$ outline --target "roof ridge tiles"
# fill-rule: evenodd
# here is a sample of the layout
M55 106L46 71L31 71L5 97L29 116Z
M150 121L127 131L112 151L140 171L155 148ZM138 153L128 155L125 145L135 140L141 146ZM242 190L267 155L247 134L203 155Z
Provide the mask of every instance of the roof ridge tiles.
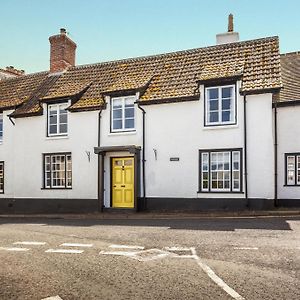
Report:
M174 51L163 53L148 55L146 55L135 57L124 58L120 59L88 64L77 65L69 68L69 70L70 70L93 67L93 66L106 65L118 63L132 62L136 61L140 61L155 58L168 57L171 55L182 54L189 53L198 52L202 50L210 50L214 48L218 49L219 48L228 48L228 46L232 46L248 44L255 42L263 42L267 40L277 40L280 38L277 36L269 36L271 37L267 37L261 38L248 40L231 43L216 45L205 46L201 47L193 48L182 50Z

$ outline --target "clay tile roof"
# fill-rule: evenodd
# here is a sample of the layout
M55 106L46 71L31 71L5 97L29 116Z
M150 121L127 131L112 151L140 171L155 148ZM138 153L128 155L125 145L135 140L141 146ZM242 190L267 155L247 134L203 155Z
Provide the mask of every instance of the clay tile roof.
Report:
M259 39L214 46L157 55L72 67L62 74L41 97L42 102L60 98L72 98L72 104L70 110L98 109L104 106L104 95L115 92L131 92L140 91L140 103L159 103L169 99L181 100L186 99L199 99L198 83L203 81L234 77L239 77L242 81L242 91L247 93L260 92L267 90L279 89L281 85L279 42L277 37ZM0 108L5 100L5 95L21 103L30 96L30 91L34 90L47 74L42 72L41 78L33 80L30 87L28 74L14 80L24 80L17 89L7 80L0 84ZM18 94L13 97L11 95L16 90ZM22 92L23 96L18 96Z
M42 73L37 73L25 75L19 77L11 78L1 81L0 82L0 109L8 109L13 108L21 104L27 100L33 92L35 90L39 87L41 83L47 76L49 72L40 72Z
M300 100L300 52L292 52L294 53L289 53L281 55L281 72L282 76L283 88L280 92L277 98L280 102L285 102L289 101Z
M40 101L57 80L60 76L61 75L48 75L32 93L25 102L14 111L11 115L11 116L15 118L27 116L38 115L42 114L43 110L42 108L41 101Z

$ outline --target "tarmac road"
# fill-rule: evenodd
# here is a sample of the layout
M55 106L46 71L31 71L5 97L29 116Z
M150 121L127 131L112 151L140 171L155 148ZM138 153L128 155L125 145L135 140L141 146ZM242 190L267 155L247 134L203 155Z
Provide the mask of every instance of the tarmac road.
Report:
M47 298L68 300L79 299L236 299L300 299L300 218L296 216L285 217L216 218L154 219L149 220L135 219L84 220L33 218L0 218L0 299L38 300Z

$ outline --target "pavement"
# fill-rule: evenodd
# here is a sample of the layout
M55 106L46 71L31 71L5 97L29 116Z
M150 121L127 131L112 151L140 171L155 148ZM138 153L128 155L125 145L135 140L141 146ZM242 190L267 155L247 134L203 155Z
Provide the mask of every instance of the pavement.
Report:
M181 212L183 211L175 211L169 212L159 211L137 212L128 212L128 210L124 211L125 212L116 211L96 213L87 213L83 214L79 213L69 213L47 214L0 214L0 218L31 218L70 219L175 219L182 218L186 219L211 218L224 218L247 217L265 217L288 216L300 216L300 208L277 208L279 209L267 210L258 210L228 211L211 211L207 212L191 211Z
M0 218L0 299L28 300L35 299L62 300L85 299L205 299L300 299L300 215L280 216L249 216L203 217L187 215L161 214L161 218L143 214L124 215L104 214L101 220L98 215L94 217L65 215L58 218L54 215L33 217L8 216Z

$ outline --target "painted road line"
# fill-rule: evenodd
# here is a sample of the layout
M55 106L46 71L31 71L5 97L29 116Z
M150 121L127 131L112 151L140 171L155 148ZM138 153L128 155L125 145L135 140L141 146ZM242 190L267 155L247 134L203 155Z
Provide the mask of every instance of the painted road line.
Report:
M141 262L146 262L150 261L164 258L170 255L172 253L157 249L150 249L148 250L141 251L137 253L135 253L137 254L131 257ZM144 256L147 255L149 256Z
M182 247L165 247L164 249L168 251L191 251L191 250L190 248Z
M125 256L131 257L137 254L139 252L135 252L121 251L100 251L99 254L104 255L110 255Z
M56 295L58 296L54 296L41 299L42 300L63 300L60 296Z
M258 248L256 247L234 247L235 250L258 250Z
M230 287L217 275L215 273L210 267L203 262L197 254L195 248L191 248L191 250L194 256L194 258L197 262L197 263L200 267L211 279L213 281L220 287L229 295L234 299L237 300L246 300L234 290Z
M71 243L64 243L59 246L66 247L91 247L94 245L92 244L87 244Z
M0 250L6 251L10 251L21 252L29 251L31 249L25 248L9 247L0 247Z
M142 250L146 247L140 246L124 245L111 245L108 247L116 249L135 249Z
M72 254L80 254L84 252L84 250L70 249L49 249L44 252L49 253L57 253Z
M44 245L47 243L45 242L28 241L24 241L22 242L15 242L12 244L17 245Z

